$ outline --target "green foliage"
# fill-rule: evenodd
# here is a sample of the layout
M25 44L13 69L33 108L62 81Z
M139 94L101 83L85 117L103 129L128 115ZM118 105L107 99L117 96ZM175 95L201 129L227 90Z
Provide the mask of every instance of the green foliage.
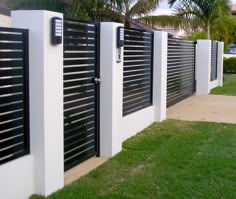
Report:
M230 14L230 1L228 0L181 0L176 4L175 5L175 12L177 16L180 16L185 18L189 21L189 25L192 26L192 25L196 26L194 22L197 21L198 23L198 28L202 28L206 33L208 38L210 39L210 32L212 24L216 22L218 19ZM173 5L178 0L169 0L170 4Z
M175 120L168 120L161 123L156 123L147 128L136 136L130 139L123 144L123 151L95 170L70 185L48 197L48 199L112 199L211 199L236 198L236 194L235 190L236 184L235 176L236 158L236 125L204 122L186 122ZM35 197L31 199L43 199L43 197Z
M232 57L228 58L224 58L224 73L232 73L236 74L236 57ZM235 86L236 88L236 85Z
M214 21L211 26L211 39L213 40L224 41L225 47L226 49L228 45L236 42L236 34L235 36L236 30L236 21L234 17L230 15L226 15L228 16L220 17Z
M219 87L215 88L211 91L211 94L224 95L232 96L236 96L236 74L224 74L224 83L223 87Z
M200 31L198 30L191 33L191 34L187 36L187 39L195 41L199 39L206 39L207 37L206 33L204 31Z
M71 1L69 0L5 0L5 1L11 9L42 9L54 11L65 13L67 8L71 6Z
M186 21L185 22L184 18L176 16L161 15L159 16L147 16L137 19L140 21L148 25L153 26L157 25L161 27L168 27L181 28L184 24Z

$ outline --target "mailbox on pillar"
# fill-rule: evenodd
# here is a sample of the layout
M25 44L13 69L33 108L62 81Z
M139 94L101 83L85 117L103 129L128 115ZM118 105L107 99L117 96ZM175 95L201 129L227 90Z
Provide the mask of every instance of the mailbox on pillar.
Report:
M62 43L62 18L57 17L53 17L52 20L52 44L57 45Z
M121 62L122 55L121 54L121 47L125 46L124 45L124 28L122 27L118 27L117 30L117 61L116 59L117 63Z

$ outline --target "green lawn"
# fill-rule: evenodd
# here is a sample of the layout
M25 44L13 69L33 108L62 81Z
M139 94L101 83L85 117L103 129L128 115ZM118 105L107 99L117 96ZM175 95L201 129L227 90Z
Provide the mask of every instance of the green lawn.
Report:
M233 75L227 74L225 74L224 77L224 86L222 87L218 87L212 90L211 93L211 94L224 95L236 96L236 74L231 74Z
M82 199L80 198L93 199L172 199L236 199L236 125L230 124L222 124L202 122L186 122L174 120L168 120L162 123L155 123L141 133L125 142L123 146L123 151L106 163L79 180L50 196L49 199ZM35 196L31 199L41 199L44 197Z

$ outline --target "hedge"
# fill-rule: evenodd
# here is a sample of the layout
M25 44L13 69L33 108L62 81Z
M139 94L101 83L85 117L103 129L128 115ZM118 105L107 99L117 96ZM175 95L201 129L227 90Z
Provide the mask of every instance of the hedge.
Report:
M236 74L236 57L232 57L228 58L224 58L224 73L232 73Z

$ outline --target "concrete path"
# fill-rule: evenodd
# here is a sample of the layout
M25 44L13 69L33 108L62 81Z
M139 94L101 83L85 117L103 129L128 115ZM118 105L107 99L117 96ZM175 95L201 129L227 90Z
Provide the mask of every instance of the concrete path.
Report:
M235 123L236 125L236 97L234 96L209 95L207 96L193 96L171 107L167 110L167 118L170 119L177 119L189 121L205 121L216 122L231 123Z
M70 184L75 181L79 179L81 177L87 174L98 167L104 163L108 160L108 158L94 157L84 162L73 168L65 173L64 180L64 184L66 185Z

